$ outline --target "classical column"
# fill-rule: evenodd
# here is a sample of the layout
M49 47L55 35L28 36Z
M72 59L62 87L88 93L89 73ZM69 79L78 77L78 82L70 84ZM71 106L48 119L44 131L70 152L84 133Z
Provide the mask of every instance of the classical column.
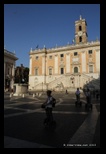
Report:
M86 73L86 54L84 50L82 53L82 73Z
M32 57L30 57L30 59L29 66L30 70L29 74L31 75L32 73L31 69L32 71Z
M96 50L96 72L99 73L100 71L100 50L98 50L100 49Z
M45 55L43 55L42 58L42 75L46 74L45 73L44 71L45 71L44 67L45 69Z
M66 55L66 73L70 73L70 54L68 52Z
M56 53L54 60L55 61L54 68L54 73L57 74L58 74L58 55Z
M12 70L12 75L14 78L15 71L14 67L15 68L14 64L13 63Z
M47 65L47 51L45 47L44 48L44 53L45 51L44 57L43 61L44 59L43 63L44 62L43 64L44 68L43 74L44 72L44 83L45 85L47 81L46 80L46 75L47 67L46 69Z
M11 72L10 76L11 76L10 86L11 90L13 90L14 80L14 70L15 72L14 67L14 62L13 65L11 67Z

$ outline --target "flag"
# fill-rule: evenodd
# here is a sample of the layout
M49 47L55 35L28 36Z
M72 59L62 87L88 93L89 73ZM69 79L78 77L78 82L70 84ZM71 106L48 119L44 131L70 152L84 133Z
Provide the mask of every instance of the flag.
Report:
M35 47L38 48L38 45Z

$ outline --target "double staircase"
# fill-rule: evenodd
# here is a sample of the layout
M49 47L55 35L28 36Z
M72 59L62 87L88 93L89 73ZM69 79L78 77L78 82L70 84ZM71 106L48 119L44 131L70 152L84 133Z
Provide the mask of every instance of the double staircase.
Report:
M44 83L40 83L36 85L34 89L39 90L45 90L49 89L57 91L65 91L67 89L74 90L78 87L80 86L78 86L79 84L78 82L78 85L77 85L73 87L71 83L70 77L72 76L70 75L63 75L50 82L45 84ZM87 87L91 88L100 89L100 79L96 79L92 77L89 76L89 75L82 73L80 78L80 84L82 84L81 87L84 88L82 87ZM78 76L75 76L76 80L75 78L75 82L79 81L78 80ZM84 80L84 84L83 82Z

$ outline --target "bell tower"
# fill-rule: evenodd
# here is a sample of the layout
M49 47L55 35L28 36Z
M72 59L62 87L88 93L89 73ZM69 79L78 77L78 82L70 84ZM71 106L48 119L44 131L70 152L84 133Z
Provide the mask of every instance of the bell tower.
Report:
M77 21L75 21L75 42L76 44L87 43L87 37L88 39L87 30L87 24L85 19L82 19L81 15L80 14L80 19Z

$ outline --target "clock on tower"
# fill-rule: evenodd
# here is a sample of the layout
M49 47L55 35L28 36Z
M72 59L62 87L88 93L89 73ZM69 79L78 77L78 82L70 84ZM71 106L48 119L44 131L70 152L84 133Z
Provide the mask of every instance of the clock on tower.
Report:
M82 36L82 31L79 31L78 34L78 36Z

